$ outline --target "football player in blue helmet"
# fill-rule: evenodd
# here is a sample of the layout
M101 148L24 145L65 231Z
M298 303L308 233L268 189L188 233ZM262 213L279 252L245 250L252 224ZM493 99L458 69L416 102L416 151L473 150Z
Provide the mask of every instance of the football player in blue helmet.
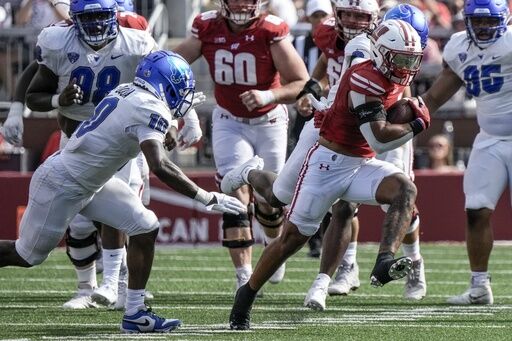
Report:
M478 0L467 0L465 3L464 10L466 30L469 37L479 48L485 48L498 40L503 35L506 30L509 19L509 11L508 2L504 0L490 0L486 1Z
M189 64L178 54L168 51L161 50L150 54L141 60L136 70L136 74L134 84L143 88L149 91L165 102L173 112L174 118L181 118L191 109L194 96L195 82L193 74Z
M89 45L93 47L102 47L109 41L117 37L118 31L118 25L116 16L117 12L117 4L115 0L72 0L70 4L70 16L76 28L78 36Z
M392 19L396 19L401 20L407 22L416 30L419 35L421 39L421 48L425 49L427 42L429 33L429 29L427 20L424 14L416 7L412 5L406 4L400 4L394 7L393 7L386 12L383 18L383 21Z
M131 12L135 12L135 8L134 4L132 0L116 0L118 7L119 12L126 12L124 11Z

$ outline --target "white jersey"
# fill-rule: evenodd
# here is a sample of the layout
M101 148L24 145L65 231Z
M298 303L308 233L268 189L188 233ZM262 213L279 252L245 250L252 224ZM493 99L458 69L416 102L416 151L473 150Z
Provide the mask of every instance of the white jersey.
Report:
M454 33L444 48L443 57L448 66L465 82L467 94L475 98L477 107L477 118L480 128L489 135L501 138L512 138L512 48L512 27L509 27L505 34L493 44L483 50L477 47L467 36L466 32Z
M149 92L130 83L119 86L100 102L92 118L81 123L61 153L62 163L73 178L88 190L97 191L124 165L130 160L136 157L140 150L140 143L146 140L153 139L163 141L169 125L175 123L171 112L166 104Z
M119 27L118 37L98 51L94 50L77 36L74 26L61 27L53 26L42 30L38 38L37 47L37 59L39 63L45 65L59 78L57 91L61 92L73 78L84 92L83 103L59 108L60 113L64 116L79 121L83 121L91 117L94 111L94 107L101 101L106 94L120 84L133 81L136 68L142 57L157 49L157 44L148 32L129 28Z

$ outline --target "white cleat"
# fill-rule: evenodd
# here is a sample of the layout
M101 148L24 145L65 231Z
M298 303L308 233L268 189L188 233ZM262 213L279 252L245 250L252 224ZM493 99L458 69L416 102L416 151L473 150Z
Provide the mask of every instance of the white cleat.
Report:
M494 300L493 299L493 294L489 283L481 286L472 287L462 294L457 296L453 296L447 299L447 304L460 305L492 305Z
M324 311L326 308L326 303L327 291L325 287L313 286L309 289L304 301L304 306L316 311Z
M115 310L123 310L125 307L126 298L127 294L127 281L121 281L121 279L118 283L118 291L117 300L113 306L112 308Z
M283 263L277 270L269 279L269 282L272 284L276 284L280 283L283 279L285 274L286 267L286 263Z
M96 308L99 306L91 299L92 290L83 289L79 289L75 296L68 301L63 304L61 308L68 309L81 309Z
M221 192L228 194L233 192L247 183L247 177L249 172L254 169L260 170L263 169L264 163L263 159L256 155L241 165L225 174L221 182Z
M104 284L99 287L100 288L95 289L91 296L92 300L98 304L105 306L110 306L116 303L118 296L118 285Z
M426 296L427 286L425 278L425 273L423 257L418 260L413 262L411 270L406 277L404 296L407 299L416 300L420 300Z
M359 274L359 268L357 263L349 264L343 262L338 268L336 275L334 279L330 284L328 288L328 295L348 295L351 290L354 291L358 289L360 285Z

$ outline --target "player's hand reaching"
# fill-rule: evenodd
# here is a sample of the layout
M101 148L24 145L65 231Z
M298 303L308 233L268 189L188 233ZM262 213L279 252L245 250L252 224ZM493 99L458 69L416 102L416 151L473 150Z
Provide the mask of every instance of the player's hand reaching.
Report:
M299 114L304 117L309 117L313 112L313 108L311 104L311 100L310 100L309 96L304 96L299 98L296 102L296 107Z
M69 106L73 104L82 104L83 98L83 92L80 86L76 84L77 81L75 77L62 91L59 96L58 102L59 106L63 106L64 107Z
M221 193L215 192L209 192L214 196L206 206L207 210L212 210L224 213L232 214L237 215L241 213L247 213L247 206L242 203L237 199L233 197Z
M184 124L179 133L177 139L179 148L183 149L187 148L196 143L200 140L202 136L202 132L199 119L195 110L191 109L183 118Z
M248 111L252 111L257 108L263 107L275 101L274 93L270 90L265 91L255 90L250 90L240 94L240 98L242 102L246 107Z
M165 136L164 143L164 148L170 151L176 147L177 143L177 137L178 131L177 133L177 128L173 126L171 126L168 130Z
M23 111L24 107L22 102L13 102L11 106L9 111L8 116L0 132L8 143L18 146L21 146L22 142L23 132L24 129L23 124Z
M206 94L205 96L203 92L195 92L192 102L192 106L191 110L198 106L202 104L206 101ZM188 112L188 114L186 116L190 114Z

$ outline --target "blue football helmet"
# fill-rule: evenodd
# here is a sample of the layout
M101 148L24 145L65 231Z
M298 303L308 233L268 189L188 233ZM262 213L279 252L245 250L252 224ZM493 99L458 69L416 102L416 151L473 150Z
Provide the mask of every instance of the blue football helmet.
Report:
M388 10L383 17L383 21L391 19L395 19L400 20L407 22L416 30L419 35L421 39L421 48L424 49L426 47L429 34L429 27L427 19L420 9L412 5L406 4L400 4L393 7Z
M174 118L179 118L185 116L192 106L195 90L195 81L194 76L189 64L179 55L170 51L161 50L149 54L140 61L137 67L134 84L148 90L167 104L173 113Z
M83 41L92 46L100 46L112 39L116 38L118 31L118 25L116 16L117 12L117 5L115 0L72 0L70 4L70 16L73 22L78 35Z
M121 12L127 11L130 12L135 12L135 8L134 4L132 0L116 0L118 6L118 10Z
M506 31L509 18L509 11L508 2L505 0L465 0L464 13L467 33L469 37L478 47L483 48L487 47L499 39L504 33ZM483 25L475 25L474 19L480 20L484 20Z

